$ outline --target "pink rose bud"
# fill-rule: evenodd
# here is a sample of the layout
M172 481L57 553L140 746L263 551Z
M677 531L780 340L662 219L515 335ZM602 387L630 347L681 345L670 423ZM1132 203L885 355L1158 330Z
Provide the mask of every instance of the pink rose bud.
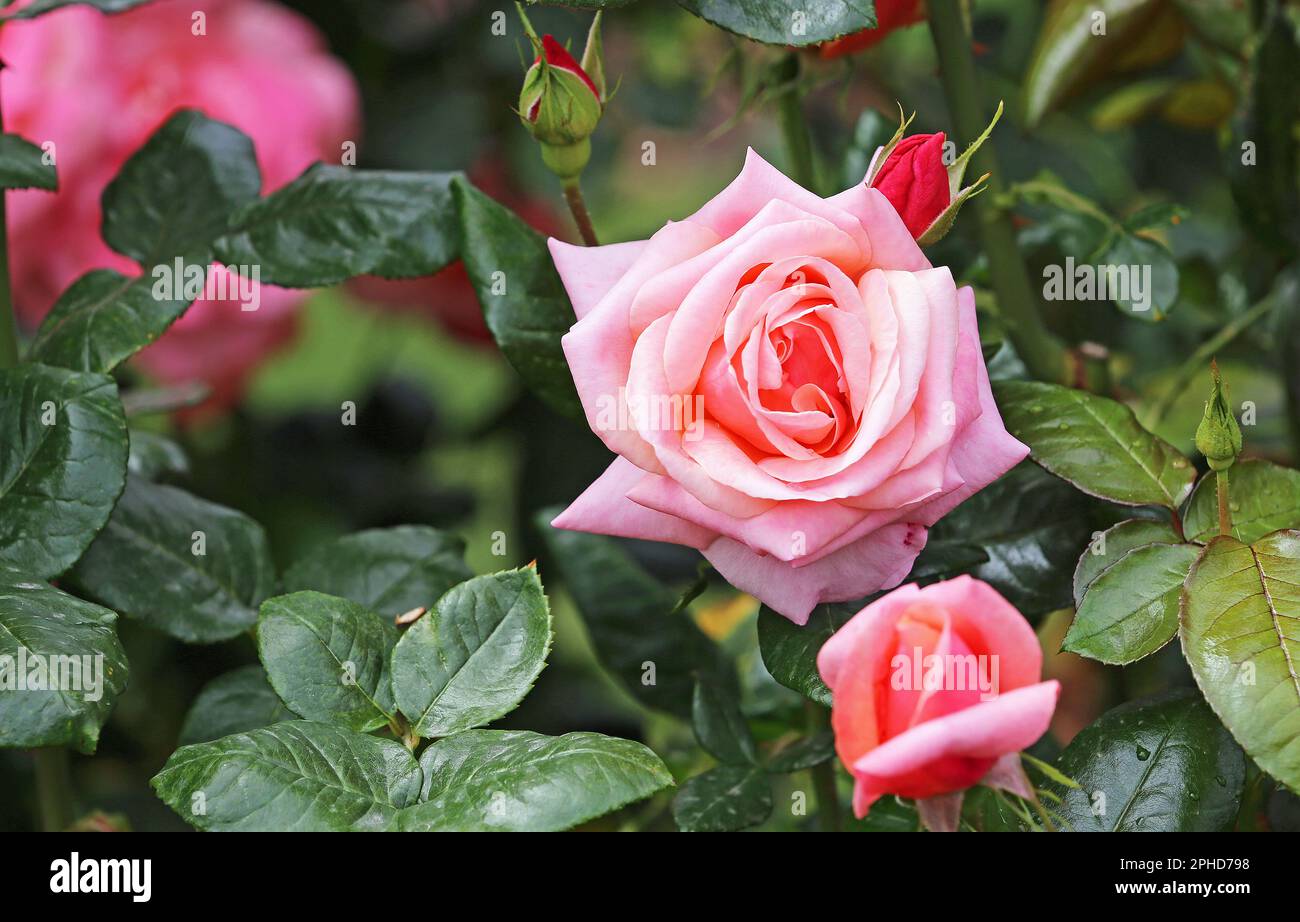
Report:
M833 694L832 722L838 755L855 780L853 804L856 816L864 817L877 799L889 794L916 799L921 818L930 829L955 830L963 790L976 784L999 787L1026 798L1034 795L1019 763L1019 752L1035 743L1048 728L1059 693L1058 681L1041 681L1042 653L1037 637L1023 616L990 585L966 576L920 588L914 584L899 588L865 607L825 643L818 656L818 669Z
M876 151L866 181L868 186L879 189L895 208L918 243L924 246L937 242L949 231L963 203L983 190L988 175L981 176L969 186L963 188L962 183L969 160L987 138L1000 117L1003 108L1001 103L988 127L960 156L947 163L945 159L946 137L944 133L902 136L911 118L903 119L897 132L888 143Z
M519 103L519 113L524 124L541 145L543 158L548 168L563 180L576 179L590 158L590 136L594 133L603 112L603 71L598 15L593 22L583 60L593 70L590 74L549 34L539 40L526 23L530 36L539 53L526 75Z

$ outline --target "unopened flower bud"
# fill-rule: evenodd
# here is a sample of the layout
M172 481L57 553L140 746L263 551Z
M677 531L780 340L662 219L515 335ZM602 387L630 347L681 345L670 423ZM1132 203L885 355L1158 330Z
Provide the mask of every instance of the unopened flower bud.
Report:
M600 53L599 16L589 35L583 63L592 69L595 78L561 45L549 34L539 40L532 36L539 53L526 74L519 102L519 113L524 124L541 145L543 159L549 169L563 180L576 179L590 158L590 137L596 129L603 111L603 65Z
M1196 447L1206 458L1212 470L1221 471L1231 467L1242 448L1242 436L1240 428L1227 401L1225 388L1216 364L1212 363L1212 391L1205 407L1203 418L1198 426L1195 437Z

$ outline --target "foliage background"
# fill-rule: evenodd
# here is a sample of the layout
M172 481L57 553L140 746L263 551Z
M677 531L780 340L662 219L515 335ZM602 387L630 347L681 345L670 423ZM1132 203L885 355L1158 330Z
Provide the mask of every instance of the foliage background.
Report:
M530 524L539 510L571 499L605 467L608 453L583 425L556 417L525 393L500 355L484 340L451 331L437 316L455 310L454 296L427 289L404 311L377 305L356 285L318 293L305 306L296 342L261 367L244 402L231 415L173 432L191 452L193 492L252 514L266 526L281 568L322 540L361 528L420 521L465 535L471 570L485 572L540 561L556 617L556 649L532 696L498 725L552 733L593 730L646 741L681 778L698 772L702 757L686 725L644 710L596 664L586 630ZM1252 245L1225 175L1221 139L1245 83L1216 72L1191 48L1151 69L1099 81L1029 132L1013 114L993 136L1006 183L1028 180L1046 170L1117 218L1156 202L1179 202L1187 215L1163 236L1178 267L1178 296L1166 322L1140 323L1101 303L1054 302L1048 323L1069 342L1096 342L1109 350L1113 391L1132 399L1142 418L1162 396L1175 398L1155 431L1189 454L1204 398L1204 378L1182 382L1175 371L1196 346L1245 312L1273 287L1282 262L1275 251ZM296 0L290 4L315 22L362 86L361 167L468 171L480 184L551 230L575 240L557 188L513 112L525 53L515 20L506 39L490 34L487 4L449 0ZM780 166L783 153L771 106L747 92L763 54L669 4L641 3L606 17L606 71L621 84L596 136L584 186L602 242L636 239L693 210L735 176L748 144ZM257 657L247 636L214 646L186 646L123 618L118 625L131 661L132 682L106 727L96 757L72 756L75 785L86 805L125 815L135 830L186 828L147 785L173 750L186 709L206 682ZM949 125L930 36L924 25L900 31L868 55L804 70L814 84L807 103L828 187L859 182L866 162L853 130L865 110L918 112L912 131L939 131ZM1296 301L1294 295L1218 354L1236 401L1254 401L1259 423L1246 432L1247 454L1293 465L1297 459ZM1102 711L1120 702L1193 682L1173 644L1121 673L1060 653L1047 666L1067 686L1056 724L1038 754L1049 757ZM747 712L775 732L801 704L765 675L755 649L756 604L715 583L693 607L701 627L740 658ZM1024 0L980 0L974 24L984 92L1016 113L1044 5ZM0 829L31 829L32 775L26 753L0 750ZM1028 209L1020 240L1036 280L1044 263L1059 260L1074 219L1066 212ZM1122 96L1153 76L1197 83L1182 107L1124 124ZM697 555L681 547L627 543L654 576L681 589L695 579ZM930 256L978 283L983 271L970 221L964 221ZM672 828L663 796L596 822L604 828ZM589 17L567 10L534 11L536 26L580 48ZM1281 793L1262 807L1276 829L1300 825L1300 801ZM1057 650L1069 613L1037 613L1034 618L1048 651ZM354 430L338 426L338 406L355 399L363 422ZM801 822L779 808L762 828L788 828ZM641 165L643 142L656 143L656 166ZM506 535L506 556L492 554L496 532Z

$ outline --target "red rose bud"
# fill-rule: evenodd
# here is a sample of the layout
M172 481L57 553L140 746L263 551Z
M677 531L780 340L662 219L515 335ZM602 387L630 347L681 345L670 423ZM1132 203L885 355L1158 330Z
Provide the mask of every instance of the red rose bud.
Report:
M590 74L550 34L538 39L526 22L526 28L539 54L526 74L519 102L519 113L524 124L541 145L543 158L549 169L563 180L576 180L590 157L590 136L594 133L603 111L603 64L600 60L599 14L593 22L583 61L592 70Z
M921 22L927 16L923 0L877 0L875 5L877 26L817 46L818 55L823 59L829 60L853 54L874 46L895 30Z
M983 189L987 174L963 189L962 183L969 160L987 138L1001 116L1003 107L1001 103L986 130L951 164L944 163L945 133L902 136L911 118L903 119L893 138L876 152L866 178L867 185L880 190L894 207L917 242L923 246L935 243L949 232L961 205Z
M914 238L919 238L949 204L951 196L947 168L943 161L945 134L940 132L936 134L913 135L902 139L894 148L871 181L872 187L879 189L896 209Z

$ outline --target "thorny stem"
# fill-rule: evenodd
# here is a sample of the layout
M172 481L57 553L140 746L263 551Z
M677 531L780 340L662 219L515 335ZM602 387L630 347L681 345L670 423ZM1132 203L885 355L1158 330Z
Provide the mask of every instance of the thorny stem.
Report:
M563 190L565 199L571 212L583 241L586 246L598 246L599 244L578 179L573 179L563 183Z
M778 73L783 82L777 89L777 113L792 179L806 189L816 191L816 172L811 137L802 106L802 93L798 82L799 64L797 54L792 52L780 66Z
M72 823L72 798L68 752L64 746L52 746L32 750L35 766L38 817L42 831L53 832L65 830Z
M1228 469L1216 471L1219 532L1221 536L1230 536L1232 532L1232 523L1229 505L1229 492Z
M841 832L841 823L835 773L835 759L814 766L810 770L817 801L817 813L820 830L826 832ZM808 718L808 729L811 734L827 729L829 723L829 711L810 701L806 701L805 707Z
M990 174L987 193L973 200L980 227L983 250L988 260L989 272L1012 343L1033 376L1044 381L1069 383L1066 352L1062 344L1046 329L1039 314L1039 304L1020 253L1009 214L997 204L1004 186L992 143L985 143L971 158L974 175ZM930 28L938 56L943 85L957 140L968 144L980 135L988 122L982 105L971 43L959 0L932 0L927 4Z

